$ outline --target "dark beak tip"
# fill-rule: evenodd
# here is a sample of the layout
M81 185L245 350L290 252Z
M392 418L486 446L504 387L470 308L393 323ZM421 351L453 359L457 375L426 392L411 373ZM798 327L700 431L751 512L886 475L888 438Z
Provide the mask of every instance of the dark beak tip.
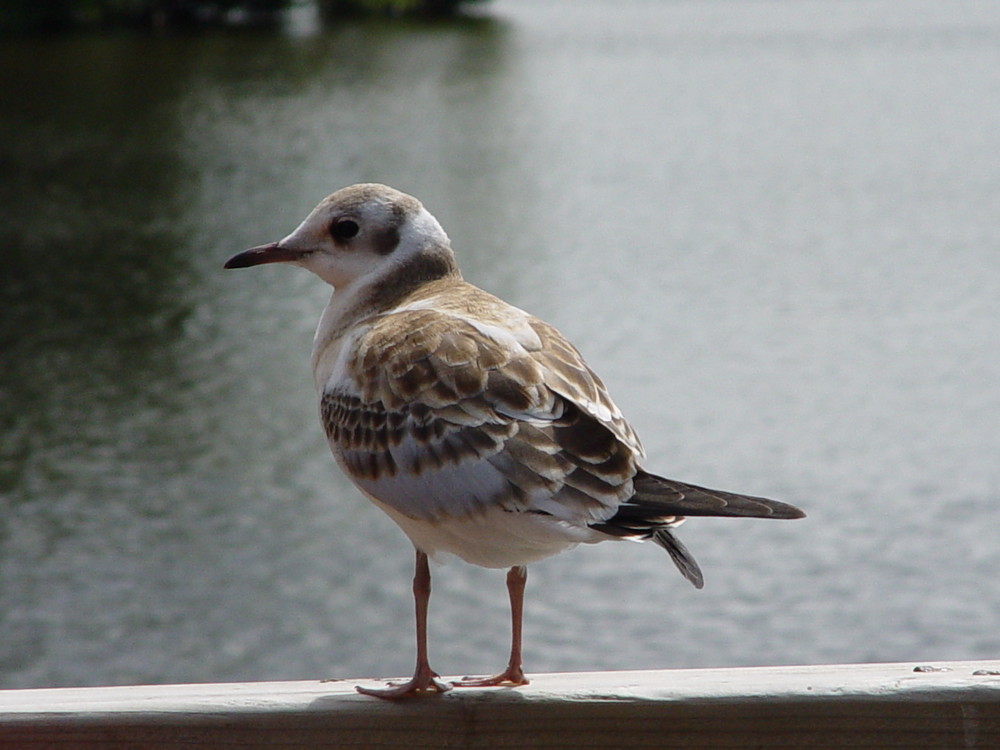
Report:
M265 245L254 247L236 254L226 261L223 268L228 269L245 268L267 263L278 262L288 259L287 254L281 252L282 249L276 241Z

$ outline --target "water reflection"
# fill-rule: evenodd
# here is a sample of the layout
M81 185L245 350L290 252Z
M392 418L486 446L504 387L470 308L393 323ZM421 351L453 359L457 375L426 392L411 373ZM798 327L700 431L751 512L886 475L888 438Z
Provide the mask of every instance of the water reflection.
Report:
M997 179L989 154L998 152L995 54L1000 19L983 5L951 11L929 1L903 19L892 2L845 3L618 3L613 20L602 2L490 3L492 17L445 24L350 24L322 29L306 18L285 35L260 32L149 37L86 35L0 45L0 103L0 494L0 686L363 676L411 669L410 554L396 527L364 503L334 469L316 421L308 363L309 338L328 291L303 272L280 267L227 275L220 263L238 249L283 236L324 194L354 181L378 179L419 195L452 235L466 277L559 324L583 348L640 430L655 468L695 481L786 498L808 509L811 521L793 528L691 524L683 536L707 571L705 592L689 592L654 549L610 544L565 555L533 569L526 618L529 669L574 669L991 656L996 653L994 547L982 530L994 522L998 358ZM432 647L439 670L486 673L505 658L507 632L502 577L456 564L439 571L432 614Z
M274 365L267 346L248 352L241 348L246 333L282 345L285 325L305 335L312 325L319 291L311 288L301 310L287 287L306 289L301 279L279 279L284 288L246 308L254 293L219 281L221 261L232 249L279 231L303 205L335 186L367 177L416 150L441 148L449 138L436 108L457 108L488 91L489 74L501 61L502 25L469 21L429 26L358 24L299 38L246 34L141 39L102 35L5 44L0 65L15 86L0 119L5 272L0 276L3 440L0 485L3 495L0 685L41 685L205 679L256 675L263 660L284 675L296 674L282 651L320 637L334 658L370 646L370 640L285 620L283 612L295 608L306 621L331 622L337 609L372 610L372 622L406 608L371 582L345 581L351 563L323 565L346 511L329 503L329 483L338 481L322 450L305 378L281 395L255 374ZM286 335L287 355L277 366L305 362L308 338ZM396 121L396 147L372 137L370 124ZM323 462L311 479L303 479L302 456ZM421 120L430 133L406 133ZM415 103L424 118L405 111ZM417 86L427 97L407 96Z

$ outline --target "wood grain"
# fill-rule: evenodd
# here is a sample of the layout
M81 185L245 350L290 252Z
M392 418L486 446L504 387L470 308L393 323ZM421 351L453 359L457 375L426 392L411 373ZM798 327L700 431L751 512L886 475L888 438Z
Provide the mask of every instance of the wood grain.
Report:
M1000 748L1000 661L621 672L534 675L530 686L513 689L457 689L445 694L391 703L356 694L353 681L182 685L0 691L0 749L23 750L49 748L146 750L153 748L592 748Z

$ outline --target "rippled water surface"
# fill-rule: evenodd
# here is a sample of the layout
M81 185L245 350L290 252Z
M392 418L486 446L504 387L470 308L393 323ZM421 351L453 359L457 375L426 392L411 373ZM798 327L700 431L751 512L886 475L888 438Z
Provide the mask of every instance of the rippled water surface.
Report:
M611 544L581 548L531 567L528 593L526 663L534 671L997 657L1000 647L1000 6L994 3L873 0L615 2L506 0L482 5L481 17L443 25L351 24L322 30L302 13L284 31L140 37L111 35L5 41L0 48L0 258L0 687L372 676L407 673L412 666L411 550L401 532L355 492L330 460L316 417L308 361L311 332L329 291L302 270L279 267L224 273L221 262L240 248L283 237L324 194L354 181L381 180L418 195L448 229L468 279L551 321L577 342L644 437L651 469L681 479L794 501L810 514L800 522L697 520L681 531L706 572L706 590L694 591L653 545ZM455 563L436 569L431 621L433 663L442 673L494 672L506 657L508 626L502 574Z

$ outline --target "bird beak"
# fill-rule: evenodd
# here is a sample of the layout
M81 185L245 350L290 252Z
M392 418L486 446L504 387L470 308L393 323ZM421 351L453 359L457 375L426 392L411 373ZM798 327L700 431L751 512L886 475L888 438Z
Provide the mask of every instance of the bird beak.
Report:
M225 263L224 268L228 269L249 267L263 264L294 261L300 259L306 252L284 246L279 242L273 242L268 244L254 247L234 255Z

